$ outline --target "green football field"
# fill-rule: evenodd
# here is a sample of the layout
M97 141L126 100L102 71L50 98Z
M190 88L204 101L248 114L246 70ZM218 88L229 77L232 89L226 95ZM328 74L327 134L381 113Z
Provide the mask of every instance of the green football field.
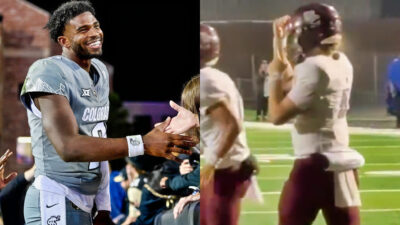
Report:
M400 136L373 134L352 134L350 143L352 148L356 149L363 154L366 160L365 166L359 170L360 180L360 187L362 202L361 215L362 225L400 225ZM293 161L293 151L291 145L290 132L286 130L277 130L269 128L251 128L247 127L247 137L250 149L257 157L261 170L258 176L258 181L263 195L264 201L263 205L244 199L242 206L242 211L240 221L240 225L276 225L278 216L277 209L281 188L291 169ZM314 224L320 225L325 224L324 220L320 214Z

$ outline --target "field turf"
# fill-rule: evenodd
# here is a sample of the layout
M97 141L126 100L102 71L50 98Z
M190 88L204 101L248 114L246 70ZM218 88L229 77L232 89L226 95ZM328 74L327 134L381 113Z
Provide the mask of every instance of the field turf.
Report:
M361 209L361 219L362 225L400 225L400 137L394 135L366 134L352 134L350 138L350 145L364 155L366 162L365 166L359 170L361 196L363 205ZM243 201L240 221L240 225L276 225L278 216L277 212L277 208L279 197L283 184L289 173L293 162L293 151L289 131L258 127L246 127L249 146L252 152L258 158L261 171L257 178L264 198L264 204L262 205L246 200ZM318 225L325 224L321 214L319 214L317 219L313 224Z

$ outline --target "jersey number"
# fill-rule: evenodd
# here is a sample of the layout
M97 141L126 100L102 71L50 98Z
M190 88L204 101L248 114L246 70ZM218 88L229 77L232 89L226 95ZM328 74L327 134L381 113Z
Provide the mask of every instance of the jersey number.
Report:
M97 123L95 127L93 128L92 132L92 136L95 137L105 138L107 137L106 132L106 127L104 122L99 122L101 123ZM97 169L99 167L100 163L101 162L90 162L89 165L89 170Z

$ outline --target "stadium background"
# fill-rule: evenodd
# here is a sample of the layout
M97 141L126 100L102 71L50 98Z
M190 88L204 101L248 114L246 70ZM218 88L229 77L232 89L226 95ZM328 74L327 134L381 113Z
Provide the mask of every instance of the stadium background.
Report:
M290 13L299 6L308 2L319 2L331 4L336 7L343 19L344 42L341 49L349 56L354 68L354 82L348 119L351 126L350 146L362 152L366 159L366 165L360 169L360 187L362 200L361 217L363 225L400 225L400 185L399 181L400 171L400 131L393 129L395 125L394 117L387 115L385 102L386 90L386 70L388 65L400 52L400 2L395 0L318 0L310 1L288 0L284 1L270 0L247 1L243 0L200 0L200 20L216 27L221 39L221 57L217 67L231 76L237 85L244 99L247 137L250 149L259 161L261 170L257 177L264 202L260 204L246 199L242 205L240 225L276 225L278 220L277 208L281 189L289 174L294 159L290 135L290 126L276 127L264 122L255 122L256 79L255 78L261 59L272 60L272 34L271 23L274 18ZM314 224L320 225L325 224L320 214Z
M389 62L400 53L400 2L395 0L356 0L350 1L342 0L308 1L289 0L284 2L276 0L245 1L237 0L200 0L200 20L216 27L221 37L221 57L217 67L226 72L235 80L244 98L246 107L251 109L255 107L255 78L261 59L271 60L272 35L271 20L282 15L289 14L300 5L309 2L323 2L334 5L339 12L343 20L343 27L344 37L342 49L353 63L354 71L354 80L351 103L350 117L352 124L380 127L393 126L393 117L387 117L385 109L386 71Z

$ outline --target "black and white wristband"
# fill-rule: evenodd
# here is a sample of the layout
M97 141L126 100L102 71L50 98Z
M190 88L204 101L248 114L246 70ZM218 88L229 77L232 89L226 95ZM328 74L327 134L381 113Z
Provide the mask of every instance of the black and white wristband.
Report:
M131 135L133 136L128 136L126 137L128 145L128 156L131 157L139 156L144 154L144 146L141 135Z

